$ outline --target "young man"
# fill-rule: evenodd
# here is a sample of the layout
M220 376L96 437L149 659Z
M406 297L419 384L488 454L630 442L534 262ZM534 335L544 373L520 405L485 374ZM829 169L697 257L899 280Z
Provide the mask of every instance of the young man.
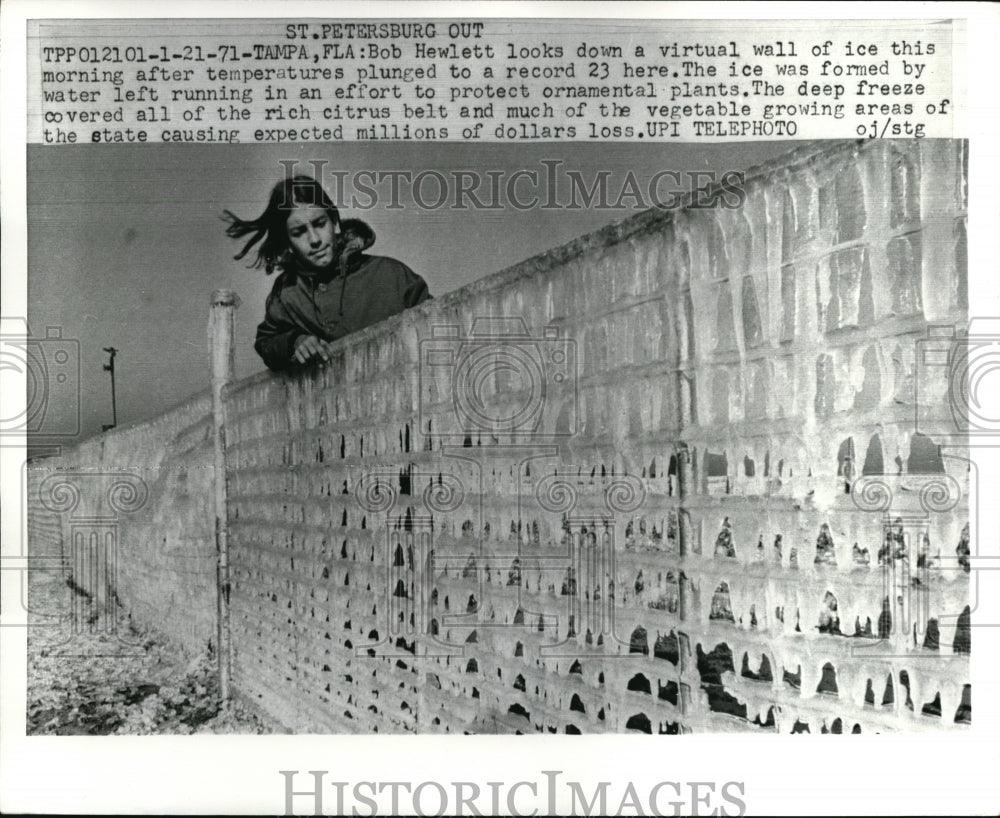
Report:
M230 224L226 234L234 238L253 234L236 258L241 259L256 243L261 242L254 266L281 271L267 300L265 320L258 326L255 349L270 369L280 371L330 359L326 344L431 298L424 280L402 263L392 258L368 255L364 252L374 241L374 232L359 220L340 221L339 212L319 183L310 177L296 176L279 183L273 188L266 211L255 221L242 221L226 210Z

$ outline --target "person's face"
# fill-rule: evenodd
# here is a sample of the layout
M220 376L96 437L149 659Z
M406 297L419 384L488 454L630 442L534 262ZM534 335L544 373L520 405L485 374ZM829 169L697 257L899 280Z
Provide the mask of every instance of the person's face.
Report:
M313 269L324 269L334 261L338 232L338 228L331 219L326 209L320 206L300 204L292 210L287 220L286 225L290 246L301 262Z

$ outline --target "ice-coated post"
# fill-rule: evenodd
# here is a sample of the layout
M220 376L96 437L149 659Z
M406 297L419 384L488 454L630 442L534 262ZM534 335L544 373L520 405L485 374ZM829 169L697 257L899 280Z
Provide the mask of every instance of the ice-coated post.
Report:
M217 549L217 632L219 691L222 701L229 701L232 658L229 615L230 590L228 546L227 482L225 453L226 445L226 419L223 393L225 386L234 378L234 334L235 314L239 301L237 294L230 290L217 290L212 295L208 331L209 351L211 362L211 388L213 421L215 536Z

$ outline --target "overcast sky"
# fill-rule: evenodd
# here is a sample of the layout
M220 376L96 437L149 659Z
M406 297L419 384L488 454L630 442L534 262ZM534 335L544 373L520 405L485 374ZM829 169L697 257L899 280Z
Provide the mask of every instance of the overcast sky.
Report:
M48 327L60 327L64 338L79 341L81 365L81 437L90 437L111 421L110 387L102 347L117 347L118 417L121 426L154 416L208 386L206 327L210 294L218 288L236 289L242 300L237 322L237 377L245 377L264 368L251 346L272 279L232 258L239 245L224 235L223 208L248 218L261 214L271 186L285 174L280 160L298 160L300 170L312 171L311 160L326 160L323 176L332 195L336 195L333 172L380 171L439 171L451 184L456 170L500 171L503 186L518 169L546 173L542 160L559 161L559 200L569 200L565 170L578 171L590 185L599 171L610 171L608 189L616 200L631 170L645 192L649 178L659 171L743 170L794 148L793 143L737 143L714 145L630 143L534 143L500 144L372 142L281 146L69 146L28 148L28 316L32 334L43 335ZM376 186L381 198L375 206L345 207L342 216L363 218L374 227L379 238L370 252L398 258L425 278L433 295L444 293L638 211L628 199L629 210L516 208L507 203L497 210L416 207L407 181L400 179L402 209L392 209L388 180ZM72 402L68 391L53 392L46 423L58 424ZM426 176L420 191L425 204L432 205L439 196L436 177ZM515 191L522 201L539 192L524 178ZM484 175L478 196L489 204L488 178ZM349 183L344 192L363 194Z

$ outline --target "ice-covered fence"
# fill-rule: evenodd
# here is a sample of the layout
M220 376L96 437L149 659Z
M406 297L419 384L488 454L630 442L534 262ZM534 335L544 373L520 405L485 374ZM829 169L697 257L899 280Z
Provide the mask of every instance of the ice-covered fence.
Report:
M646 213L587 236L337 342L331 365L299 376L262 374L225 387L225 487L233 688L296 731L547 732L764 730L850 732L959 727L969 721L969 552L977 546L967 511L976 476L955 440L942 357L922 350L954 343L931 328L966 321L966 144L928 140L807 146L747 177L742 205ZM117 592L128 608L186 640L213 638L215 586L211 403L204 397L158 420L89 442L60 460L35 464L33 486L53 468L129 469L145 478L151 497L122 526Z

